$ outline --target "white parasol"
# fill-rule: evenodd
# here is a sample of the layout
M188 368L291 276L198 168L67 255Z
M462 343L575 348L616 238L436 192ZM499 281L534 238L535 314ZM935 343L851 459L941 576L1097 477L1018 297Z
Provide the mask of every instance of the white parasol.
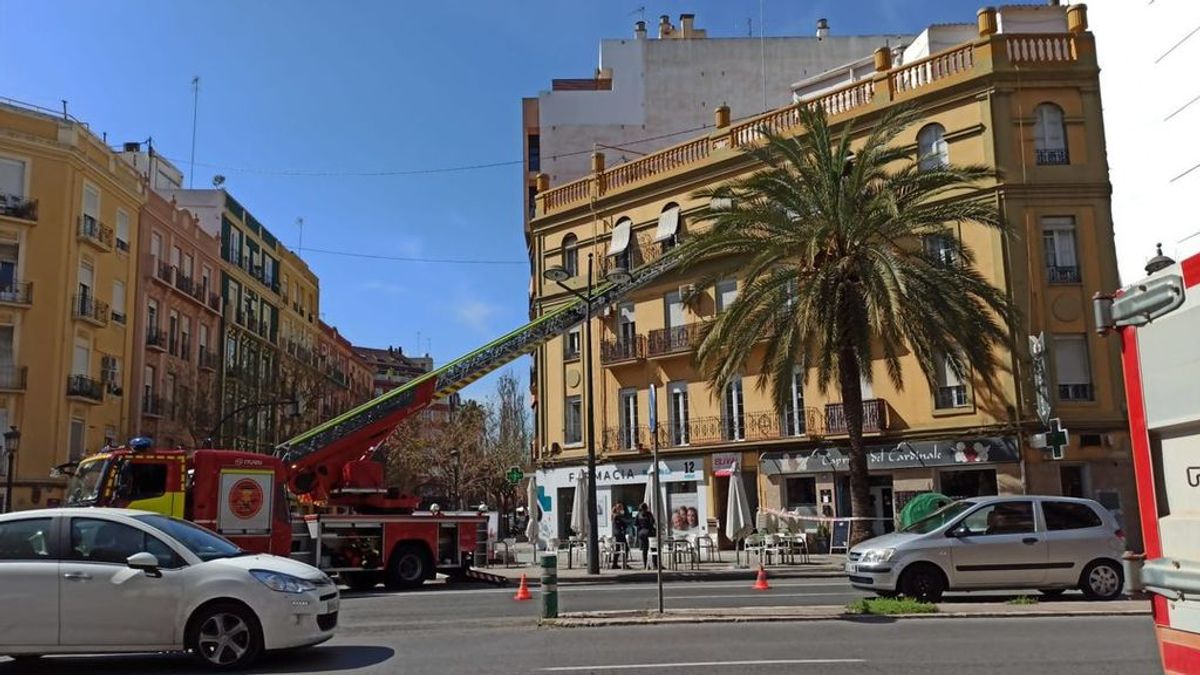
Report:
M536 480L534 476L530 476L527 485L527 516L528 520L525 533L528 540L534 546L534 550L537 550L539 536L539 524L541 516L541 509L537 497L537 491Z
M725 520L725 534L732 541L736 542L749 534L753 530L752 515L739 466L735 461L730 470L727 512Z

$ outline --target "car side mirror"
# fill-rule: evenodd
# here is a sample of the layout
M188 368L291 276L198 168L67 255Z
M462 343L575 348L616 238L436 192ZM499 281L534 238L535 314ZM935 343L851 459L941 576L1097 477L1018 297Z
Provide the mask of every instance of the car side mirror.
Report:
M952 538L959 538L967 536L970 532L968 528L960 524L955 526L946 532L946 536Z
M156 556L147 552L140 552L132 555L127 558L127 566L133 569L145 572L147 576L158 577L162 576L159 570L159 563Z

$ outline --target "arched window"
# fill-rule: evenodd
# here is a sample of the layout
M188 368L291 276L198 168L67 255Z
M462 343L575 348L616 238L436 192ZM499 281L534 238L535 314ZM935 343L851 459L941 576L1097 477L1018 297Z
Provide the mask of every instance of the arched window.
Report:
M1059 106L1051 103L1041 103L1034 110L1035 119L1034 138L1036 165L1064 165L1069 164L1069 160L1063 111Z
M948 146L944 139L945 129L941 124L933 123L925 126L918 132L918 150L919 166L922 171L934 170L944 168L949 165Z
M680 206L676 203L670 202L661 211L654 239L655 242L660 243L662 252L666 252L678 245L680 232Z
M563 267L571 277L577 276L578 270L578 247L576 234L567 234L562 241L561 263Z

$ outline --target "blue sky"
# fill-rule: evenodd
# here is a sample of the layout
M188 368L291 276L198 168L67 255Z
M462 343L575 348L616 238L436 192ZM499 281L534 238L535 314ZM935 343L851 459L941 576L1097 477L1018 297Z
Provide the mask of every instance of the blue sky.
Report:
M386 261L303 252L322 282L321 315L356 343L431 353L440 364L526 321L528 276L521 226L522 177L519 164L462 172L399 176L285 175L285 171L344 173L413 170L518 161L521 155L520 99L547 88L552 77L589 77L596 64L599 39L628 37L641 8L652 27L658 15L692 12L711 36L745 36L747 17L759 29L759 0L426 2L404 1L345 2L204 0L77 2L0 0L0 95L57 109L66 98L71 112L116 143L153 137L156 148L187 172L192 130L192 76L201 77L194 185L207 188L214 173L226 176L225 187L292 249L299 241L298 217L304 218L303 248L363 252L382 256L478 259L518 263L458 265ZM973 22L980 0L763 0L766 35L811 34L817 18L827 16L836 34L918 31L932 22ZM494 377L469 387L468 396L490 395ZM528 366L522 360L514 370L525 380Z

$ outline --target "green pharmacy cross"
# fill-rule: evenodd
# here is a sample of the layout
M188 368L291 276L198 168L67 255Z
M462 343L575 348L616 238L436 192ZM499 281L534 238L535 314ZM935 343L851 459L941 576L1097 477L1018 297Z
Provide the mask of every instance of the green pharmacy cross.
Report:
M518 484L524 477L524 473L518 466L513 466L506 472L506 479L512 484Z
M1062 427L1061 422L1059 418L1054 418L1050 420L1049 429L1044 435L1045 441L1045 446L1051 450L1051 457L1056 460L1065 458L1065 450L1069 443L1069 435L1068 430Z

